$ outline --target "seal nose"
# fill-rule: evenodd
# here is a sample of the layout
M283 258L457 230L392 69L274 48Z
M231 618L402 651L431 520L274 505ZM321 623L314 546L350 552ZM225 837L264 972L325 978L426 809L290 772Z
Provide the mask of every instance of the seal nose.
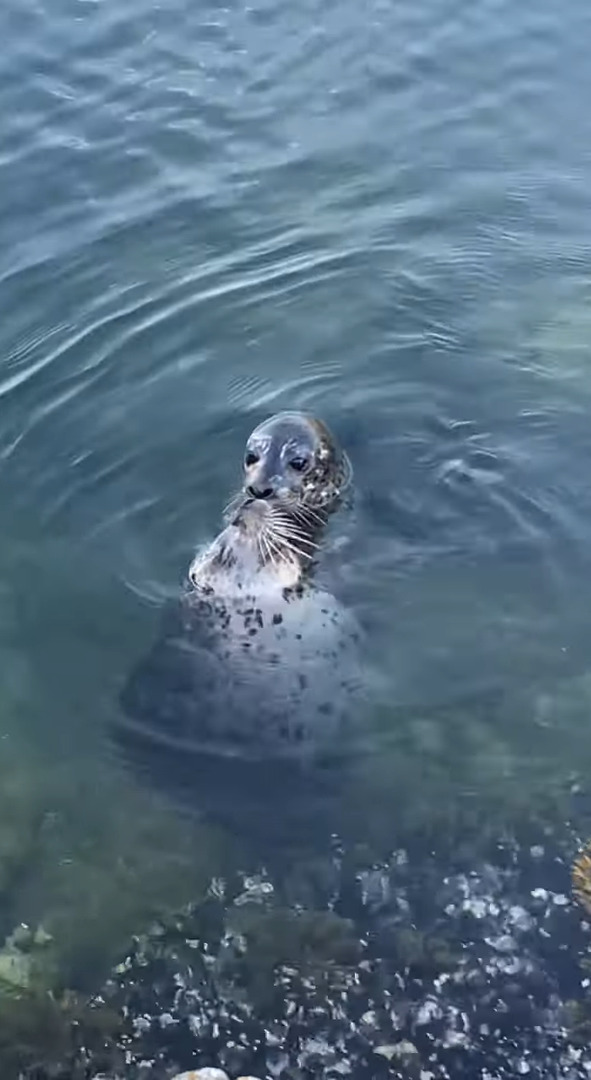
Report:
M268 487L264 488L259 485L250 485L247 490L250 496L255 499L268 499L273 493L273 487Z

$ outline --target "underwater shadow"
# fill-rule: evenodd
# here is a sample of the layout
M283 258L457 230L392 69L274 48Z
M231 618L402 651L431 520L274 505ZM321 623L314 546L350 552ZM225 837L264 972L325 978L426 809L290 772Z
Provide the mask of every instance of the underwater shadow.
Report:
M263 864L280 876L290 870L293 859L326 854L335 835L341 832L349 769L344 758L326 757L313 763L271 758L256 760L220 755L198 749L190 751L157 741L120 718L111 725L109 736L124 766L145 786L149 786L183 816L189 816L223 830L251 864Z

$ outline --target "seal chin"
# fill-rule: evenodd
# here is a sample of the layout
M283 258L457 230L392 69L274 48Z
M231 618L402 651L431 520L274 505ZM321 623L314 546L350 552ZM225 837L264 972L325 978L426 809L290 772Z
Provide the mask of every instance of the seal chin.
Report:
M235 527L239 527L244 520L249 516L249 511L255 505L256 499L247 497L234 500L226 516L227 523Z
M286 500L275 495L265 499L250 497L246 491L241 498L234 503L229 522L240 534L242 539L256 552L261 564L277 566L286 561L292 568L295 564L302 570L310 564L318 548L319 535L326 522L315 510L311 515L296 499Z
M265 527L265 524L272 511L269 501L265 499L252 498L247 495L240 503L232 515L231 524L247 533L251 533L254 537L257 532Z

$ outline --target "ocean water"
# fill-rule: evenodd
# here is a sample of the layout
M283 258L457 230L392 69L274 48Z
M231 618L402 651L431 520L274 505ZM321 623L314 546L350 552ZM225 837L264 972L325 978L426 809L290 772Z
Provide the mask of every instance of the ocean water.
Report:
M6 0L0 12L0 638L0 933L23 921L48 928L71 979L82 979L152 912L191 898L227 859L247 861L246 841L180 809L158 777L140 777L119 756L108 735L122 681L155 636L163 602L174 595L196 547L214 535L239 474L243 443L257 422L280 408L312 409L332 426L354 462L356 498L337 556L342 595L369 628L376 663L387 679L388 705L359 778L367 797L350 799L355 837L397 845L415 819L435 824L459 806L524 808L579 784L591 765L591 423L591 68L588 61L591 9L584 1L422 0L214 1ZM218 793L241 817L240 790L231 779Z

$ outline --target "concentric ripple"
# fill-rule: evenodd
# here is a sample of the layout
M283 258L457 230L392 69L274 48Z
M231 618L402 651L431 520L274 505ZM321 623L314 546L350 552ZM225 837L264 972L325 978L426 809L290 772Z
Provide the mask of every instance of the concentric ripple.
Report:
M569 0L564 13L548 0L517 5L507 0L410 2L327 0L130 3L8 1L0 13L1 188L0 489L4 531L25 531L39 562L11 584L17 593L48 569L44 545L57 541L79 553L90 575L114 577L127 599L163 597L173 591L193 547L212 533L237 476L243 441L252 425L267 412L290 405L318 410L338 430L354 461L359 503L340 571L345 588L378 634L380 653L394 674L393 700L441 698L467 687L535 680L583 663L591 588L587 562L591 539L588 277L591 229L590 9L580 0ZM60 664L68 672L68 637L63 638Z

